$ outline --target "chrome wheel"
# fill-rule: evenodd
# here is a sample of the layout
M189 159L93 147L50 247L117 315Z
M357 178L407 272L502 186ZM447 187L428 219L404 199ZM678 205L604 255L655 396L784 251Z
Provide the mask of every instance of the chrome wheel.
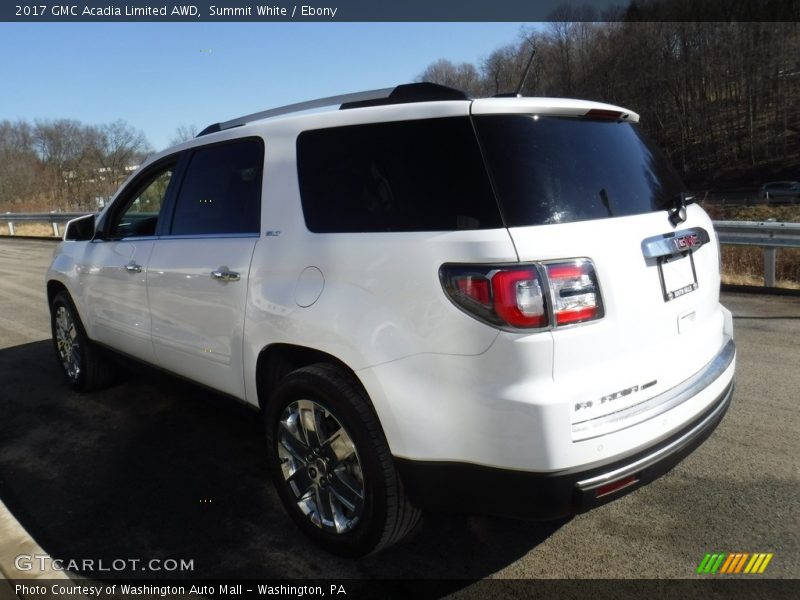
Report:
M289 404L281 413L276 440L282 474L299 508L311 523L325 531L336 534L342 534L352 531L361 519L364 508L365 487L361 463L352 438L334 415L322 405L310 400L299 400Z
M81 373L82 366L81 353L82 351L75 322L69 310L65 306L61 305L57 307L55 317L55 328L56 344L59 356L63 367L68 377L73 381L77 381Z

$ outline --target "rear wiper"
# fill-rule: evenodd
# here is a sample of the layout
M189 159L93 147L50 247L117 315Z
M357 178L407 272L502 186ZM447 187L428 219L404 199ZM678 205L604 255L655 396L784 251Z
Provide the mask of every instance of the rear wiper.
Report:
M610 207L610 201L606 192L605 188L601 188L599 192L600 197L601 201L607 212L609 217L613 217L613 213Z
M695 201L695 196L691 195L684 191L682 191L674 196L666 203L669 210L669 222L675 227L679 224L685 221L687 217L686 212L686 206Z

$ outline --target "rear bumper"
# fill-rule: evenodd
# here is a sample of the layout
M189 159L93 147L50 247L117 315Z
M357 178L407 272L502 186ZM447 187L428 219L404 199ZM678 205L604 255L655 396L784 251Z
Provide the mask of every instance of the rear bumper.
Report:
M704 412L669 437L620 460L595 466L589 465L582 469L548 473L525 472L463 463L418 461L396 458L396 464L412 503L423 509L526 518L557 518L583 512L606 503L651 482L667 472L698 447L720 423L731 402L734 386L732 380ZM608 492L617 484L625 487Z

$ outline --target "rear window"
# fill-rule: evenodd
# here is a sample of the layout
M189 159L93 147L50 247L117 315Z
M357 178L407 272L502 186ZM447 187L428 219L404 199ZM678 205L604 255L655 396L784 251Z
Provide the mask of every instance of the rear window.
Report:
M573 118L537 117L527 115L477 116L475 121L495 183L501 208L509 227L561 223L640 214L664 209L670 201L684 190L684 186L667 161L654 146L644 139L634 124Z
M430 231L497 228L503 225L470 120L464 117L370 124L306 131L299 136L297 143L298 170L302 204L307 228L317 233L351 232Z

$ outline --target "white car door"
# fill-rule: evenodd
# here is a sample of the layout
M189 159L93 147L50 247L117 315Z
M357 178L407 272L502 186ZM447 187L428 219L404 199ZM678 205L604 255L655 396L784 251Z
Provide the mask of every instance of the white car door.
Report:
M151 324L146 285L146 273L162 211L178 158L171 158L147 168L126 187L117 198L107 214L95 239L87 244L82 263L77 270L80 289L85 291L84 304L88 313L89 334L92 339L127 354L149 362L156 361L151 340Z
M155 242L148 269L147 282L152 322L152 338L158 364L166 369L239 398L245 398L242 359L243 330L250 264L259 233L264 144L260 138L248 138L202 147L191 151L175 201L169 231Z

